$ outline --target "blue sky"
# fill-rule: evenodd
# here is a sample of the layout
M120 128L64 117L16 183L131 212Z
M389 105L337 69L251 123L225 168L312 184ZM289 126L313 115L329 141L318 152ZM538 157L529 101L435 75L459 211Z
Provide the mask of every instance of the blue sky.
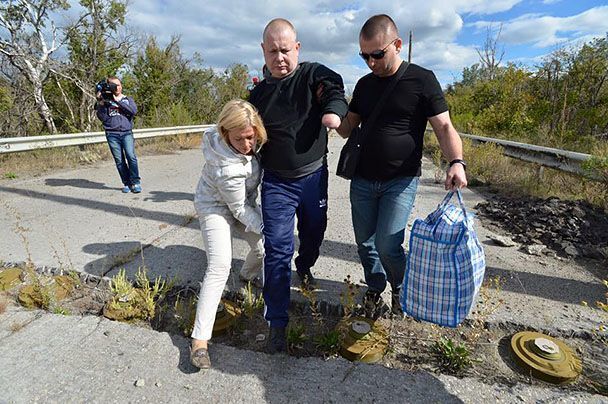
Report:
M302 42L301 60L317 61L327 65L343 75L345 82L351 89L357 79L369 71L358 55L358 31L368 16L379 13L389 14L395 19L404 39L411 28L414 32L413 62L433 70L444 87L458 78L463 68L478 61L477 49L483 45L488 27L495 30L502 26L500 43L505 51L503 62L521 63L532 66L542 60L544 56L563 46L575 46L594 37L603 36L608 32L608 1L591 0L407 0L401 1L367 0L283 0L279 2L267 0L224 0L220 2L193 0L129 0L127 23L128 27L144 35L154 35L165 45L172 35L180 35L183 53L188 56L197 51L202 57L204 65L222 69L233 63L245 63L254 75L261 68L263 61L260 45L262 29L271 18L282 17L292 20L298 31L298 39Z

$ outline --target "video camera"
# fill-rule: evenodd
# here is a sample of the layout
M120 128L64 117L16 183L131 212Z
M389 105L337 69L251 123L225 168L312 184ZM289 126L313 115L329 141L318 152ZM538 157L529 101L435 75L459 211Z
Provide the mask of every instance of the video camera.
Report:
M102 97L105 101L113 101L114 99L114 93L117 89L117 84L110 82L109 83L107 80L103 80L96 84L96 88L97 92L100 92Z

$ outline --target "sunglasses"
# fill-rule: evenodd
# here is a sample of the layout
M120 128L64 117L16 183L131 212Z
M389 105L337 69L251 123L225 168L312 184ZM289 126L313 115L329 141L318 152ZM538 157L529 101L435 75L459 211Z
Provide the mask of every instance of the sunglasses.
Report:
M395 38L381 50L376 50L370 53L359 52L359 57L360 55L366 62L368 61L370 57L376 60L380 60L384 57L386 53L386 49L392 44L399 38Z

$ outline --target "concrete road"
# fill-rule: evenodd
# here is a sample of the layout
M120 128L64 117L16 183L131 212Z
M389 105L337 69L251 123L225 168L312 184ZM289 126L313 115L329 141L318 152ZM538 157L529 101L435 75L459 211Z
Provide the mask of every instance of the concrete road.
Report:
M94 317L63 316L12 308L0 316L0 403L63 403L70 402L105 403L145 402L164 403L356 403L497 403L545 402L550 403L607 403L607 397L567 391L542 385L489 385L472 378L460 378L423 372L406 372L375 365L351 363L343 359L297 358L241 350L217 344L209 346L215 366L210 370L198 371L189 364L188 339ZM16 331L15 323L22 327Z

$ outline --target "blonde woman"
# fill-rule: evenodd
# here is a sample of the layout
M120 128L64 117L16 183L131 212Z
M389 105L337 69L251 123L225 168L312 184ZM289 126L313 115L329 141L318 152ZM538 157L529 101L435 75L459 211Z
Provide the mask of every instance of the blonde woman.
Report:
M232 257L232 233L238 226L243 232L244 238L251 248L240 271L240 278L246 281L254 281L260 277L263 255L263 245L261 239L262 222L260 209L256 202L260 180L260 167L256 152L268 140L261 118L254 106L243 100L232 100L225 105L219 116L217 125L204 133L202 148L205 161L195 195L194 204L198 214L208 263L206 273L200 289L195 322L192 336L191 363L202 370L212 366L207 349L220 299L230 273Z

